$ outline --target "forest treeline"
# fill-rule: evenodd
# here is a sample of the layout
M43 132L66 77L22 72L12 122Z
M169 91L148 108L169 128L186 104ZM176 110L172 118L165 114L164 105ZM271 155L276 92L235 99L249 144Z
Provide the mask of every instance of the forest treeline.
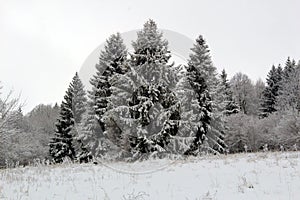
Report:
M56 163L69 159L76 161L85 162L94 157L100 157L104 159L133 161L154 157L183 156L225 153L250 152L273 150L296 150L300 143L300 122L299 118L300 102L300 63L288 57L282 65L272 66L265 81L259 80L254 83L246 74L238 73L228 80L225 69L218 73L211 58L209 48L205 40L201 35L197 37L190 53L187 64L178 66L170 62L171 54L168 48L168 41L163 37L163 33L158 30L157 25L153 20L148 20L137 34L137 40L132 42L133 53L129 53L119 33L111 35L107 40L104 49L100 52L99 61L96 65L96 73L90 78L91 90L86 91L77 73L72 80L67 90L61 105L39 105L30 112L24 116L18 98L14 99L9 95L0 99L0 166L18 162L26 164L34 159L46 159Z

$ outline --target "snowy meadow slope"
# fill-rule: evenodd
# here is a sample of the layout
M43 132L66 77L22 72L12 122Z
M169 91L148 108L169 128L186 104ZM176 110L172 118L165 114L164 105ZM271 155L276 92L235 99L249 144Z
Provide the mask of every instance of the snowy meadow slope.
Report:
M120 199L136 199L140 200L145 199L186 199L190 200L211 199L268 199L277 200L298 199L300 194L300 152L287 152L283 153L267 153L245 154L214 156L203 158L175 161L166 167L161 167L163 162L167 163L170 161L164 160L156 160L134 163L115 163L109 164L110 168L106 167L101 164L96 165L92 164L65 164L53 166L38 166L10 169L5 169L0 171L0 199ZM120 171L114 171L112 168L128 171L138 173L123 173ZM148 169L160 169L154 172L144 173Z

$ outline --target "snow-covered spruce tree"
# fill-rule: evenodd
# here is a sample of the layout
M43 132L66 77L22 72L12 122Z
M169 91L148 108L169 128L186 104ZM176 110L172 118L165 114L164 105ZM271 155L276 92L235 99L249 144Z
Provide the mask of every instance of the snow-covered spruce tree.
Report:
M270 114L277 111L277 110L275 107L277 99L279 88L282 78L282 69L280 65L277 68L273 65L267 76L267 77L266 81L267 85L263 92L263 95L261 101L262 102L261 105L260 112L259 116L262 118L266 117Z
M228 150L227 145L224 141L226 135L228 131L228 126L227 117L230 115L235 114L239 112L239 106L234 102L230 85L227 79L227 75L224 69L218 77L218 82L212 87L210 91L212 98L212 108L213 108L211 117L212 117L211 123L210 125L211 127L208 132L206 136L208 139L209 146L214 150L220 153L224 153Z
M216 68L213 66L209 52L208 46L201 35L197 39L191 52L187 68L187 79L194 93L194 98L190 101L192 104L191 110L185 108L183 112L193 113L190 119L186 119L190 124L194 124L192 128L194 136L194 140L185 154L189 155L191 154L195 155L204 150L206 151L224 151L224 147L225 145L223 141L224 135L224 125L223 118L224 104L221 96L220 95L220 83L217 77ZM196 123L192 122L194 119L198 119ZM190 89L184 89L187 91Z
M225 70L226 69L223 69L220 75L220 91L223 96L223 100L225 104L225 108L224 113L227 117L228 116L232 114L235 114L239 112L239 107L237 103L233 100L231 86L230 88L230 84L227 78L227 74Z
M187 70L177 86L178 90L178 96L181 100L181 106L182 110L179 134L177 138L179 145L179 151L186 155L196 155L204 150L208 147L207 139L206 135L210 128L212 107L211 98L206 85L204 77L200 73L194 66L188 65Z
M89 94L88 110L85 116L81 137L86 145L86 148L90 150L93 156L99 156L104 154L108 150L109 146L112 147L112 144L116 144L120 136L120 132L118 128L111 118L107 117L105 120L103 117L105 113L109 109L109 105L111 93L111 79L114 74L121 74L125 73L126 69L125 65L127 58L127 50L125 46L119 32L110 36L108 40L106 40L106 44L104 48L100 53L99 62L96 66L96 74L91 78L90 83L92 87L91 91L88 92Z
M216 69L213 64L211 59L209 47L208 46L202 35L200 35L196 40L195 44L194 45L191 49L192 52L189 57L190 57L188 63L190 66L194 66L198 69L200 70L202 76L205 77L206 83L207 86L209 91L214 91L217 86L218 82L217 73Z
M157 25L153 20L149 20L144 25L143 29L137 33L137 40L132 43L134 51L129 62L129 71L123 75L118 74L114 76L112 84L113 91L112 100L113 109L106 114L107 118L112 118L122 130L122 147L123 151L121 156L128 156L136 159L143 155L147 156L152 153L157 152L168 152L168 146L171 137L177 134L179 114L179 105L174 92L176 80L172 65L168 65L168 61L171 55L168 50L168 42L163 39L163 34L157 29Z
M110 83L110 79L114 73L124 74L126 70L124 64L127 58L127 50L125 46L121 37L120 33L117 33L110 36L108 40L106 40L106 44L103 51L101 51L99 59L99 64L96 65L97 72L90 81L92 86L92 90L89 96L94 105L92 106L94 107L96 116L103 131L105 131L105 124L102 118L103 114L107 111L109 97L111 94Z
M69 157L71 160L75 159L75 151L73 143L73 136L71 131L74 125L74 119L72 109L72 107L73 89L71 83L64 97L64 100L61 105L60 115L58 121L57 119L55 134L53 138L51 140L49 145L50 149L49 148L50 154L51 156L56 163L58 163L62 162L65 157Z
M82 126L84 122L83 121L84 115L87 111L87 103L86 92L84 88L84 86L77 72L76 73L72 81L73 89L72 110L74 118L74 128L72 129L72 133L74 137L74 145L76 156L76 160L80 161L81 162L85 161L86 162L90 157L91 159L90 154L89 152L84 145L83 141L81 137Z
M61 163L66 156L72 160L76 159L76 154L74 145L75 145L74 137L77 137L77 132L74 127L75 120L74 117L75 116L80 120L85 109L84 107L86 99L82 84L79 78L77 72L71 82L67 90L62 103L60 107L60 111L58 120L57 120L55 133L51 140L49 144L49 151L51 156L56 163Z
M278 93L278 100L276 104L276 109L282 111L291 109L294 110L300 110L300 95L299 91L300 85L300 64L296 65L295 61L293 60L291 61L289 57L284 68L283 73L282 82L281 80L280 85Z

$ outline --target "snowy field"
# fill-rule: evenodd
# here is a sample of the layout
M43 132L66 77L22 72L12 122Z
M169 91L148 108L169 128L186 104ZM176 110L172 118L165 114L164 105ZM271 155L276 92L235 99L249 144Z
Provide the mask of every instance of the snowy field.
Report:
M135 199L140 200L148 199L155 200L166 200L170 199L187 200L218 199L222 200L226 199L251 200L255 199L272 200L296 200L300 198L300 152L291 152L289 153L267 153L245 154L214 156L203 158L176 161L166 166L171 161L165 160L156 160L129 164L123 163L119 163L109 164L110 167L106 167L101 164L96 165L92 164L65 164L54 166L42 166L0 170L0 199L73 199L125 200L131 200ZM118 171L113 170L112 168L118 169Z

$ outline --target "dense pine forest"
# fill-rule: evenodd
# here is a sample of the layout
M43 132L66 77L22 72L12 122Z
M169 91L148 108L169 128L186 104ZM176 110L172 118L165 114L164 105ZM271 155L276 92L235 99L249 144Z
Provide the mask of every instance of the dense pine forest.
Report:
M137 34L137 40L132 42L133 52L128 52L120 33L112 34L106 41L106 46L99 54L99 62L95 64L96 72L90 79L91 89L87 91L76 72L65 93L64 99L60 105L39 105L24 116L22 109L22 102L11 93L5 95L0 93L0 166L17 165L26 165L38 159L50 163L60 163L66 160L82 163L96 158L127 161L145 160L149 158L159 158L197 156L209 154L221 154L264 151L296 151L300 144L300 63L289 57L279 65L270 65L270 70L265 80L254 81L241 72L229 77L222 66L214 66L208 43L201 34L196 38L186 65L178 65L169 61L172 54L168 48L168 42L153 20L148 20Z

